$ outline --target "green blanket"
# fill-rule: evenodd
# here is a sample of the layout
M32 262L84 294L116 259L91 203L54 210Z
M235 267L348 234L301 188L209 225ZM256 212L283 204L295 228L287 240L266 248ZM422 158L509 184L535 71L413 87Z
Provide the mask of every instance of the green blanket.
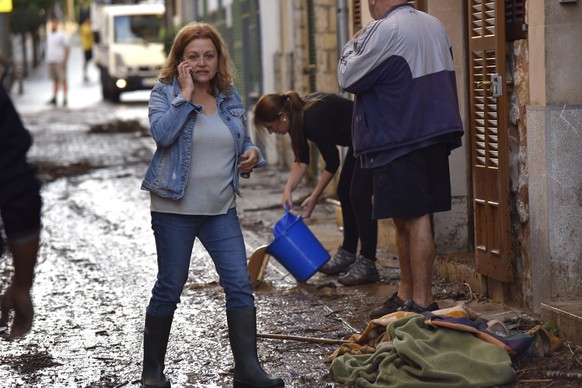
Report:
M511 365L511 359L508 353L500 347L479 339L470 333L444 328L429 328L424 325L424 316L418 315L399 319L388 326L387 331L392 340L379 343L374 354L356 355L343 355L333 360L331 367L331 374L336 381L344 383L351 382L363 387L404 387L408 388L425 387L487 387L511 383L515 377L515 372Z

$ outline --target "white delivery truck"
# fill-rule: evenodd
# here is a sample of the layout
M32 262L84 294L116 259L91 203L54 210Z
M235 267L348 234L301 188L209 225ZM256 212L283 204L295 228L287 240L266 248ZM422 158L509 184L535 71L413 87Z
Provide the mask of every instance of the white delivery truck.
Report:
M111 0L94 0L91 7L91 20L94 37L93 55L95 63L100 71L103 98L117 103L122 92L150 89L156 81L166 57L164 50L164 18L165 8L163 4L153 3L127 4L127 0L120 5Z

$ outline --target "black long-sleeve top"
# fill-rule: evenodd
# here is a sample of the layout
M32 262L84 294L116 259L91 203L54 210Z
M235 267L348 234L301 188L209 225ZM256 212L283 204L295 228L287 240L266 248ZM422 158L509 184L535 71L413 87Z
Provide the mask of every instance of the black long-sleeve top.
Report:
M321 99L304 112L303 124L304 136L304 141L299 150L299 162L306 164L310 164L310 152L308 139L315 143L319 150L322 157L326 163L325 170L333 174L337 171L340 165L340 156L337 146L351 146L351 134L353 103L351 100L334 94L324 93L315 93Z

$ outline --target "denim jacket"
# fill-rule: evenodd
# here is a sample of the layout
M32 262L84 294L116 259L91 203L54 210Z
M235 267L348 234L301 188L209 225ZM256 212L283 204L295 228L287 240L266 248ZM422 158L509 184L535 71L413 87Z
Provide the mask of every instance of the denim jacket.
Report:
M202 106L186 100L182 95L178 82L175 78L171 84L161 83L156 84L152 90L149 102L149 111L150 131L157 148L151 161L141 186L142 190L150 191L162 197L173 199L178 199L183 196L189 173L192 144L192 137L196 122L197 115L202 112ZM236 151L236 162L232 167L233 186L237 195L241 196L239 189L239 177L237 165L242 154L251 147L259 151L259 160L256 167L262 167L267 163L260 151L251 141L248 132L246 114L236 87L232 86L231 90L221 93L216 97L217 107L220 117L232 133Z

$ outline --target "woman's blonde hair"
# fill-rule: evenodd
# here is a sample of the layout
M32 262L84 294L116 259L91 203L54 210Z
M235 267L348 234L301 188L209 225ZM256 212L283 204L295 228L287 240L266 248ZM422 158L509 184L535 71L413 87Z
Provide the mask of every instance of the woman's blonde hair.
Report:
M211 89L209 92L214 95L230 89L234 81L234 68L225 44L220 34L212 25L205 23L194 22L186 25L178 32L174 39L170 52L159 77L159 81L165 83L171 83L177 75L177 67L183 59L184 50L189 43L196 39L210 39L213 43L217 51L218 59L217 73L211 81Z
M303 113L322 98L318 96L310 96L302 99L296 91L289 91L283 94L273 93L264 95L259 99L254 108L253 123L258 136L263 140L266 138L266 132L262 124L278 120L282 112L287 115L289 122L289 134L291 138L291 143L296 163L299 159L299 149L305 140L304 136L303 121Z

